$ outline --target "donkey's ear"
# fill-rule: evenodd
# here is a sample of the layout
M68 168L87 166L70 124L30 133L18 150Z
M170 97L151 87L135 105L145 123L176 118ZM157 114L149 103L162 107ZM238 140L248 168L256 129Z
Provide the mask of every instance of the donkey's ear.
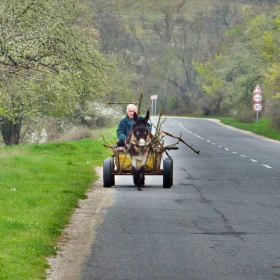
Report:
M150 117L149 111L148 109L145 117L145 118L147 122L148 122L148 121Z
M138 116L136 112L135 111L133 116L134 122L136 122L138 118Z

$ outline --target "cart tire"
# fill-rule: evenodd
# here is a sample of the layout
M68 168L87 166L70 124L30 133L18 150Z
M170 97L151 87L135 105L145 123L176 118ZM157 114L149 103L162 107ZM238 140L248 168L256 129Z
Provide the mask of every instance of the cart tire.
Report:
M112 174L112 173L114 169L114 159L112 158L108 158L104 160L103 165L103 184L104 188L108 188L115 185L115 181L114 174Z
M163 188L170 188L173 184L173 159L169 158L166 158L163 162Z

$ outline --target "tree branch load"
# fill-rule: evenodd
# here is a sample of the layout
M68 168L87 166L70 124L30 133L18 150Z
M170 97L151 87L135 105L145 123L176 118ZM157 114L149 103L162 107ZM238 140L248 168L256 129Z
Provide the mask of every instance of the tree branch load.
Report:
M159 116L159 119L156 127L152 124L153 127L155 127L155 132L153 136L153 140L150 145L152 145L154 153L159 154L161 157L164 152L170 159L171 157L168 152L170 150L177 150L179 149L177 145L181 142L191 149L193 151L198 154L200 154L200 151L195 149L184 140L181 138L182 134L181 132L180 137L172 135L171 133L162 130L162 124L167 120L162 118L163 113L161 112ZM112 145L107 142L103 135L103 146L104 146L111 149L114 153L114 154L118 154L120 152L125 152L125 149L122 147L116 147L116 145ZM176 143L171 144L167 146L164 146L164 137L166 136L170 136L168 137L174 138L178 140Z

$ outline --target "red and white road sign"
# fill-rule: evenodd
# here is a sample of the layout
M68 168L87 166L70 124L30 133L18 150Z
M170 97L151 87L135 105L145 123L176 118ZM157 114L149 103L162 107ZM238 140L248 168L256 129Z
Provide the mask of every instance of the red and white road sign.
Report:
M256 112L260 112L262 109L262 104L260 103L254 103L253 106L253 110Z
M254 88L253 93L263 94L262 93L262 91L259 85L256 85L255 90Z
M151 100L156 100L157 99L157 95L151 95Z
M262 99L262 95L259 93L255 93L253 96L253 101L257 103L260 103Z

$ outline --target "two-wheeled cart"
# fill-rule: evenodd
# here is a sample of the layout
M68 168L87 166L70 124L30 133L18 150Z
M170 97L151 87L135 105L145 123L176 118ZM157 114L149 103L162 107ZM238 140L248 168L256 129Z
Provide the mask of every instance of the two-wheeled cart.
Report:
M103 165L103 184L105 188L109 188L115 185L115 175L128 175L132 176L131 171L132 167L131 160L128 154L118 148L114 150L114 154L112 158L108 158L104 160ZM165 158L163 161L162 157L163 151L159 149L160 150L155 150L148 160L145 167L144 175L163 175L163 188L170 188L173 184L173 158ZM142 181L143 185L144 185L144 180ZM162 169L160 168L162 164Z

